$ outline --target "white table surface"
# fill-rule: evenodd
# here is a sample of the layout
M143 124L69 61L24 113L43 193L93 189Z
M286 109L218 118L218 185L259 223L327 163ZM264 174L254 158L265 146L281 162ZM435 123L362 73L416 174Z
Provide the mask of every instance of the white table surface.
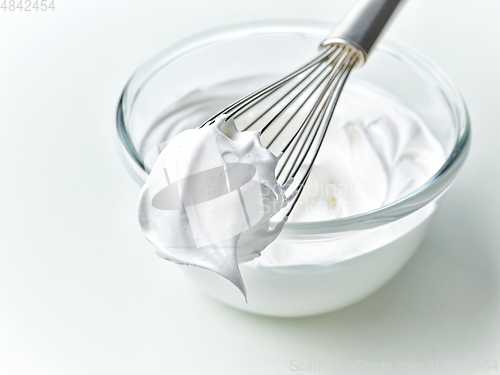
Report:
M500 361L500 189L500 122L500 49L500 0L411 0L388 33L389 38L412 44L437 63L459 86L468 104L473 124L473 141L470 156L419 251L394 279L367 299L335 313L312 318L278 319L246 314L217 303L194 288L178 271L177 266L159 259L142 236L136 218L137 187L123 168L115 151L112 136L116 104L122 87L136 66L172 42L209 27L248 20L278 17L335 20L353 3L339 0L295 1L260 0L244 1L149 1L55 0L55 12L0 12L0 374L274 374L307 373L292 366L311 362L334 363L363 360L373 363L440 363L440 374L470 372L445 370L446 360ZM371 373L360 367L349 373Z

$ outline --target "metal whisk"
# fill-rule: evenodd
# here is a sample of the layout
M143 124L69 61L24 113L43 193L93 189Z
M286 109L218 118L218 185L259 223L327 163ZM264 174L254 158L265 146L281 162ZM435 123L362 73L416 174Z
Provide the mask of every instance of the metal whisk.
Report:
M293 177L297 194L286 215L291 213L303 190L325 137L341 92L352 69L365 63L368 56L382 32L402 0L361 0L320 45L321 52L318 56L292 73L238 100L222 110L205 122L202 126L210 124L218 115L225 114L236 120L239 130L256 130L260 132L263 145L274 152L280 159L276 172L278 183L283 184Z

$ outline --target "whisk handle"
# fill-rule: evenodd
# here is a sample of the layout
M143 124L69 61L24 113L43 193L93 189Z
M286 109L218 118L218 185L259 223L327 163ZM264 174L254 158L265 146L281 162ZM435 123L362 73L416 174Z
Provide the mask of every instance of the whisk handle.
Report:
M346 44L352 47L358 52L359 58L359 65L363 64L398 7L405 0L360 0L356 5L340 22L333 30L329 36L322 42L322 46L334 44Z

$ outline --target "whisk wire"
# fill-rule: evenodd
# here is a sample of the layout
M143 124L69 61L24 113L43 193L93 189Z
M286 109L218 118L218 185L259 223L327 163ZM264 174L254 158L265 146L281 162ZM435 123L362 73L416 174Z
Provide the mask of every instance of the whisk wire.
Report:
M298 93L292 98L276 113L274 117L269 120L265 126L260 129L261 135L266 130L283 114L285 110L301 96L317 79L322 74L328 69L331 69L330 64L334 63L339 57L343 49L339 48L331 56L325 64L320 64L317 68L313 69L311 73L304 77L303 81L304 81L313 73L321 67L322 67L316 75L306 83ZM303 101L304 105L307 102L308 98ZM299 86L302 82L299 82L295 87ZM314 94L315 90L312 90L310 94ZM268 111L274 107L270 106L268 110ZM283 98L287 96L289 92L283 97ZM287 125L283 125L282 129L283 128ZM319 86L317 84L316 88Z
M228 114L234 118L236 112L231 112L236 108L245 109L248 103L252 103L261 99L263 95L273 92L280 88L288 82L313 66L319 63L335 49L338 47L332 46L327 48L314 59L301 67L294 72L269 85L261 88L241 98L215 114L198 127L203 127L211 123L219 116L223 114Z
M218 115L225 114L230 118L237 119L237 126L243 131L249 130L260 123L265 122L258 130L261 136L271 136L266 146L268 149L286 134L285 129L291 125L300 113L303 117L291 136L285 142L279 153L280 159L276 172L276 178L283 186L290 187L290 181L294 180L293 188L297 193L285 216L291 213L297 202L311 173L312 168L328 129L341 91L350 72L357 61L358 55L349 46L341 45L329 45L318 56L292 73L268 85L263 87L236 101L206 121L201 127L210 124ZM300 179L296 178L300 173ZM302 110L308 108L306 112Z
M278 166L277 178L279 178L287 166L289 171L284 180L287 181L291 176L295 178L297 173L304 161L318 132L312 133L313 129L318 129L323 120L317 121L326 110L326 104L331 100L332 86L341 71L340 68L346 64L346 60L349 56L349 51L344 51L344 53L332 68L331 74L327 83L321 91L316 99L314 104L307 114L302 122L298 127L282 151L284 153L291 147L290 151L286 154L280 168ZM307 144L309 144L305 153L302 152ZM296 151L300 141L303 140L297 152ZM291 164L289 162L293 155L294 157ZM307 133L305 137L303 136L307 128ZM311 134L315 135L311 138ZM296 162L300 159L299 163Z
M274 109L275 105L271 104L265 111L249 124L241 131L247 131L267 114ZM299 81L291 88L286 92L276 101L276 105L282 101L292 92L299 86L302 84L302 81ZM321 67L321 64L317 64L304 78L304 80L307 79ZM258 104L258 102L255 102L250 106L244 109L248 110ZM241 113L241 110L239 113L235 113L234 116L235 120ZM277 91L272 91L267 94L266 97L271 95ZM279 111L282 112L287 108L287 104ZM266 127L266 126L258 131L262 134ZM313 81L315 79L313 76ZM270 124L268 122L268 127Z
M338 101L341 92L349 75L357 60L358 56L354 54L350 54L350 59L343 67L337 84L332 91L332 95L329 101L328 106L322 118L321 123L326 118L319 140L317 143L314 153L301 180L296 188L297 192L296 196L284 217L288 217L295 207L308 179L310 175L315 161L319 153L322 142L323 143L333 116L334 111Z

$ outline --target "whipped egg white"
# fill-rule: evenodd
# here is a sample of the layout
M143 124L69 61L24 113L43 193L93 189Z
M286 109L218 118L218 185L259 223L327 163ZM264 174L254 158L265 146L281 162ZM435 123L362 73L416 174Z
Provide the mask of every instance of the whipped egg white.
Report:
M293 244L273 242L282 230L284 222L270 222L270 218L284 207L294 196L285 197L285 192L290 185L281 186L276 182L275 173L278 158L262 146L257 132L239 132L232 121L220 116L214 123L200 129L186 130L170 140L152 139L151 143L160 145L144 158L151 172L140 196L139 218L143 232L161 257L178 263L206 268L223 276L235 285L246 295L238 264L268 267L307 264L328 264L344 260L370 250L373 246L354 237L347 248L318 246L306 250ZM352 80L344 88L322 147L307 183L290 217L290 221L300 222L330 220L364 213L394 202L416 190L432 177L444 163L445 155L441 145L421 118L399 98L379 87L367 82ZM240 97L242 93L230 93L236 87L243 87L244 81L237 81L190 93L179 101L179 107L192 108L186 104L196 103L196 110L186 111L183 117L175 117L178 124L185 128L197 123L226 104L214 100L220 96L230 103ZM251 89L241 88L243 93Z
M292 181L282 186L276 181L275 170L279 159L261 145L258 132L239 132L232 120L220 115L213 123L203 127L184 131L161 145L161 150L140 195L139 204L139 219L142 230L148 240L154 245L159 256L177 263L201 267L220 274L231 282L246 296L245 287L237 264L249 261L259 256L264 249L277 238L285 223L285 218L270 229L270 218L287 205L294 195L285 196L285 192Z

